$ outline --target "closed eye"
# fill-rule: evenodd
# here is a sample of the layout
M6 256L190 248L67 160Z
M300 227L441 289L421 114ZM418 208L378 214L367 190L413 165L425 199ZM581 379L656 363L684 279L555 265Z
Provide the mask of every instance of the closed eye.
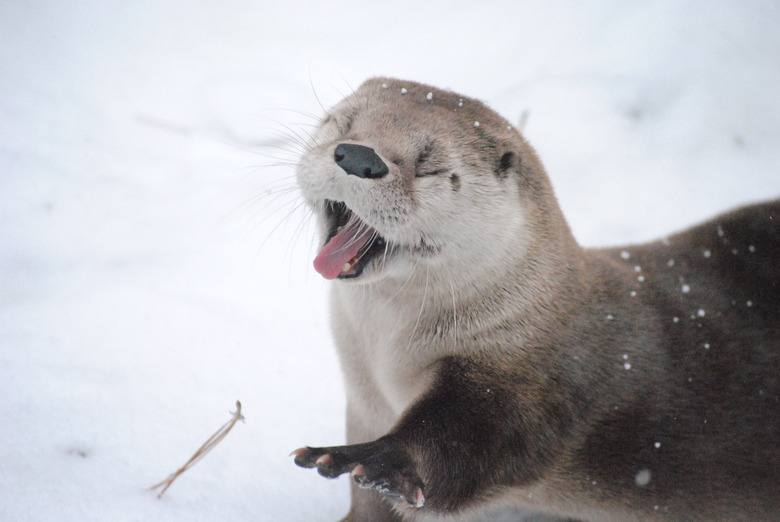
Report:
M437 170L425 171L417 171L415 175L417 176L415 177L422 177L433 176L441 174L448 172L448 170L446 169L435 169Z
M442 168L436 168L436 151L432 143L428 143L423 149L415 161L415 177L424 177L437 175L448 172L448 169Z
M339 132L340 137L346 136L350 132L353 122L355 115L355 111L346 114L345 117L341 118L338 120L333 119Z

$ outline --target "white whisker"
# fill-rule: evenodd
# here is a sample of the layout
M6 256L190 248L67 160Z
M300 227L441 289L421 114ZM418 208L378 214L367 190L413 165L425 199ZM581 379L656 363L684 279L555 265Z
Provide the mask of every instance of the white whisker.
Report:
M427 296L429 281L430 272L430 268L427 266L425 266L426 272L425 282L422 299L421 298L420 307L417 316L416 321L411 333L411 337L408 344L412 345L417 329L419 326L421 318L422 318Z
M454 344L453 349L457 349L458 341L458 328L457 305L456 294L452 276L451 274L449 278L449 283L451 292L452 302L452 320L453 342Z

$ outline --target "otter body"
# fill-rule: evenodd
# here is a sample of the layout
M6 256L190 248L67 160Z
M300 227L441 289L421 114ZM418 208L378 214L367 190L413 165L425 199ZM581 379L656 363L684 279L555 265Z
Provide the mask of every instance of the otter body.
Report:
M528 512L587 520L780 520L780 201L741 209L659 242L614 249L584 249L576 243L560 211L541 163L521 135L499 116L478 101L421 84L381 78L370 80L328 114L298 166L298 178L303 194L319 219L324 244L314 267L334 283L331 296L332 325L347 388L347 446L296 449L296 463L330 477L350 472L354 480L349 521L495 520Z

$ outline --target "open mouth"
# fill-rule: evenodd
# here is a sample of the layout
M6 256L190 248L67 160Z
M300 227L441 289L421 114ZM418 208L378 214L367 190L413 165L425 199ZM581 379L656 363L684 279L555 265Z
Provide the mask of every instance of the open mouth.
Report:
M324 245L314 260L314 267L325 279L352 278L359 276L369 261L385 250L386 242L377 232L357 216L341 202L326 201L326 214L330 227L328 235Z

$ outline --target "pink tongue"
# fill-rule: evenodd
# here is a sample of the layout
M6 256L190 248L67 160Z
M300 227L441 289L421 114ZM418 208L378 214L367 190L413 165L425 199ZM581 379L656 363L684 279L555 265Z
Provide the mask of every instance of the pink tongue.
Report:
M360 221L353 219L324 246L314 260L315 270L327 279L335 279L343 270L346 264L356 257L371 237L372 229Z

